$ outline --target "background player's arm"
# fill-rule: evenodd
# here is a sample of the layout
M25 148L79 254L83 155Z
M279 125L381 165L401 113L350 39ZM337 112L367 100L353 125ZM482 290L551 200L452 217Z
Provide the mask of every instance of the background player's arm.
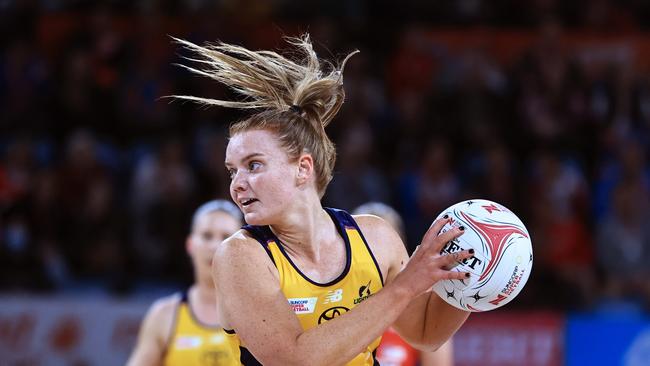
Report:
M217 251L213 263L213 274L217 279L217 296L224 319L224 324L235 329L242 342L261 363L267 365L325 365L344 364L366 349L399 316L416 294L423 290L413 286L423 275L413 268L405 272L395 284L384 289L344 314L309 330L303 330L297 317L291 309L280 287L277 271L264 249L253 239L239 233L224 242ZM457 236L455 232L450 231L442 235L445 243ZM438 259L435 265L444 266L444 259Z
M144 318L140 329L136 345L127 363L127 366L146 366L161 365L166 349L175 310L179 300L176 296L156 301L150 308Z
M402 338L414 347L424 351L434 351L447 341L460 327L471 313L454 308L441 299L433 291L428 291L421 294L412 300L393 325ZM391 226L382 219L371 215L361 215L356 218L372 250L380 265L386 284L391 284L409 261L408 255L401 239ZM426 235L432 235L429 231Z

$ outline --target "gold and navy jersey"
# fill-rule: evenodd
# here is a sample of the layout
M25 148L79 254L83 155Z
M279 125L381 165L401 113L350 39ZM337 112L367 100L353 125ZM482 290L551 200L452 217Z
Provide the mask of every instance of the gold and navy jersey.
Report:
M189 305L187 291L185 291L176 310L174 331L170 338L169 344L164 359L164 365L203 366L230 366L240 365L239 344L237 340L227 336L220 326L213 326L202 323L196 318Z
M281 243L268 226L243 226L264 248L274 263L279 273L280 286L290 305L300 322L304 330L310 329L347 312L383 288L383 278L376 261L356 222L347 212L335 209L325 208L336 225L338 232L345 242L346 256L345 269L337 278L327 283L319 283L309 278L299 270L285 251ZM351 361L346 365L379 365L375 359L375 351L381 340L380 336ZM242 365L256 365L260 364L243 345L240 349ZM235 332L226 330L229 337L237 338Z

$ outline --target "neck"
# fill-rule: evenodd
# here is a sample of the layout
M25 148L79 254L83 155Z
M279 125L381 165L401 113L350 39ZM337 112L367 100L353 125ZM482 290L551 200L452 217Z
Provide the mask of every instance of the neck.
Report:
M195 291L196 295L196 300L200 302L203 306L204 305L214 306L216 299L216 292L211 278L208 279L204 278L197 277L197 281L195 283L191 288L190 291Z
M201 322L208 325L215 326L219 325L218 314L216 303L215 290L213 286L204 286L197 282L192 286L188 292L188 294L191 310L196 318Z
M322 243L326 243L337 239L337 233L335 229L334 224L328 214L322 207L319 200L316 205L306 205L294 211L281 222L276 225L271 225L271 229L280 240L287 252L295 254L301 257L316 261L319 259L319 248Z

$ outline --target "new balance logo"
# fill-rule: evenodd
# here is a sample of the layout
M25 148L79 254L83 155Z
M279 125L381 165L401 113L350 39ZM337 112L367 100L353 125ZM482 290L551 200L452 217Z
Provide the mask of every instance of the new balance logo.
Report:
M337 290L329 291L324 302L324 304L333 303L341 301L343 297L343 290L341 289L335 289Z

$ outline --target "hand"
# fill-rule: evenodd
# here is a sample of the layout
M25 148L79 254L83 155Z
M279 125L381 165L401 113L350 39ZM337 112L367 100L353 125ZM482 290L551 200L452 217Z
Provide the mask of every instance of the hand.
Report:
M442 255L440 253L445 244L459 237L465 232L462 226L453 228L443 233L440 233L441 229L451 221L449 216L435 221L425 234L420 245L416 249L405 268L397 275L394 282L402 286L410 292L413 297L425 292L428 290L437 282L444 279L454 279L461 280L469 278L470 274L466 272L451 271L455 263L471 257L474 253L473 249Z

